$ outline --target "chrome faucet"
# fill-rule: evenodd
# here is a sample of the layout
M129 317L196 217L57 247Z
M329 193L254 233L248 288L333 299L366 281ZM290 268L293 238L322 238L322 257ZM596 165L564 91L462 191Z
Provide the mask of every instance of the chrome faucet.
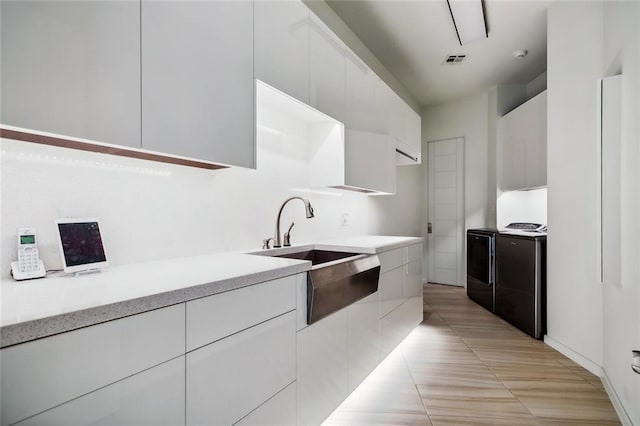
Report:
M287 203L292 200L298 199L304 202L305 206L306 218L310 219L314 217L313 209L309 201L305 198L297 196L288 198L284 201L280 208L277 216L273 247L276 248L282 247L281 240L280 224L282 211ZM289 227L289 232L291 229ZM285 241L288 243L290 241ZM289 235L286 236L289 237ZM286 239L289 240L289 238Z

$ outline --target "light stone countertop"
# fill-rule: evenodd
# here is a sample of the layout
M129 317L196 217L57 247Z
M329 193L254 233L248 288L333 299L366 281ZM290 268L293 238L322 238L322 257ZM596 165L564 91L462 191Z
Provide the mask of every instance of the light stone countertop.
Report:
M307 261L239 253L220 253L216 254L109 267L99 273L83 275L76 277L60 273L50 274L47 278L19 282L9 279L1 281L0 304L0 347L5 347L104 322L271 280L307 271L311 268L311 263ZM361 236L290 247L281 250L288 252L303 250L312 248L373 254L422 242L422 237ZM266 254L267 250L255 253Z

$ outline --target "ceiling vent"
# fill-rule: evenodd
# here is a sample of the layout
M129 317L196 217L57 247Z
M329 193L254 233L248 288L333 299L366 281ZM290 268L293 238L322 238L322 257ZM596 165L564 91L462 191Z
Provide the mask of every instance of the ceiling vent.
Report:
M442 65L458 65L464 62L466 58L466 55L450 55L446 57L442 63Z

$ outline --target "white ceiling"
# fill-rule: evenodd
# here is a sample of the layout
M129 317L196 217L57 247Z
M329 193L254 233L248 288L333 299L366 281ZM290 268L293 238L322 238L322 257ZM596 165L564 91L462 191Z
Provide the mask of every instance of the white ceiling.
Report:
M527 83L546 70L546 11L550 1L494 0L485 0L484 5L489 37L460 47L446 0L421 0L407 1L385 0L326 0L329 5L383 64L413 96L421 106L429 106L465 96L496 84L522 84ZM451 66L440 65L447 55L468 55L463 64ZM525 59L515 60L511 54L518 49L526 49L529 53Z

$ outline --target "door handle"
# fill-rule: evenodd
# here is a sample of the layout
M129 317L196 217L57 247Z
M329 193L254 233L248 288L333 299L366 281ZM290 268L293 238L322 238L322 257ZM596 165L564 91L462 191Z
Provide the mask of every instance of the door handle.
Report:
M638 374L640 374L640 351L636 350L632 350L632 362L631 367L634 372Z
M427 226L428 230L427 228L427 233L430 234L433 232L432 227L432 223L430 222L428 222Z

